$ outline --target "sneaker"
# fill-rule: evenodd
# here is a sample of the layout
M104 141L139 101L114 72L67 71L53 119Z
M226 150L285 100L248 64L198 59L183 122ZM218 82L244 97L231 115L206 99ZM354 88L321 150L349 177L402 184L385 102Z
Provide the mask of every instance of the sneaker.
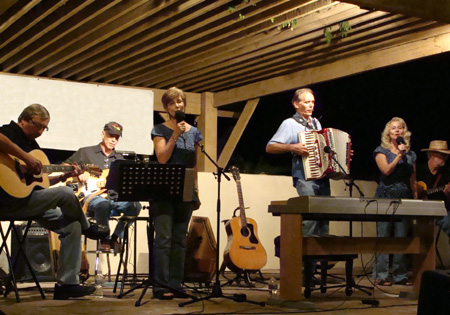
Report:
M82 230L82 234L91 239L97 240L106 238L110 234L110 230L108 226L95 224L97 223L90 222L90 224L89 228L85 229Z
M92 294L95 290L95 286L91 286L85 285L86 286L79 285L59 284L55 284L54 293L54 300L66 300L70 298L74 298L81 297Z

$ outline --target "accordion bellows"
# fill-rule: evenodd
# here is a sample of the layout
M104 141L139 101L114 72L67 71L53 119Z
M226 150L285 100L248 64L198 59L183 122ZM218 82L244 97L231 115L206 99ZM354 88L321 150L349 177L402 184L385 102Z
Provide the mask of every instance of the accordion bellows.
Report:
M350 168L351 139L349 134L338 129L332 128L326 128L319 131L307 131L299 133L299 142L305 144L309 153L309 157L302 157L306 180L318 179L323 177L326 175L333 179L337 179L346 178L346 174L349 174ZM331 150L326 150L328 146ZM343 170L339 167L342 166ZM325 152L330 151L330 153Z

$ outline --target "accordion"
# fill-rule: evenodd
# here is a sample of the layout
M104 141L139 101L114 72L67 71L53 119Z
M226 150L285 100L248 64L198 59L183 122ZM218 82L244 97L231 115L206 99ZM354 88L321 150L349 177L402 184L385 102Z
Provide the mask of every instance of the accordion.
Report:
M333 179L340 179L346 177L346 173L349 174L350 166L351 139L348 133L332 128L328 128L318 131L307 131L299 133L299 142L305 144L309 153L309 157L302 157L305 175L305 180L318 179L323 177L326 175ZM345 172L342 171L339 165L340 164Z

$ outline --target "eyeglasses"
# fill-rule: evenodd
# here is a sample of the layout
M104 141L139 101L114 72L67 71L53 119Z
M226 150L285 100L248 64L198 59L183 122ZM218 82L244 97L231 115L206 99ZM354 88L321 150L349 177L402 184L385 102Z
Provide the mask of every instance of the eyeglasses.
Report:
M49 130L48 126L46 126L38 122L31 120L30 119L31 124L40 130L48 131Z

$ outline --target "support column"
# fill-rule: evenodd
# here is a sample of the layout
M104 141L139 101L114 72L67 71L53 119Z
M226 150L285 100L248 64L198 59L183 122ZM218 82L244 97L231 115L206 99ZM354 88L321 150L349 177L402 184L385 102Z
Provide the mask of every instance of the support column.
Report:
M217 132L218 117L217 108L214 107L214 94L209 92L201 93L201 114L199 118L197 126L202 133L204 138L203 142L205 150L211 158L217 161ZM211 163L205 155L199 150L197 163L198 171L203 172L212 172L216 170L215 166Z

